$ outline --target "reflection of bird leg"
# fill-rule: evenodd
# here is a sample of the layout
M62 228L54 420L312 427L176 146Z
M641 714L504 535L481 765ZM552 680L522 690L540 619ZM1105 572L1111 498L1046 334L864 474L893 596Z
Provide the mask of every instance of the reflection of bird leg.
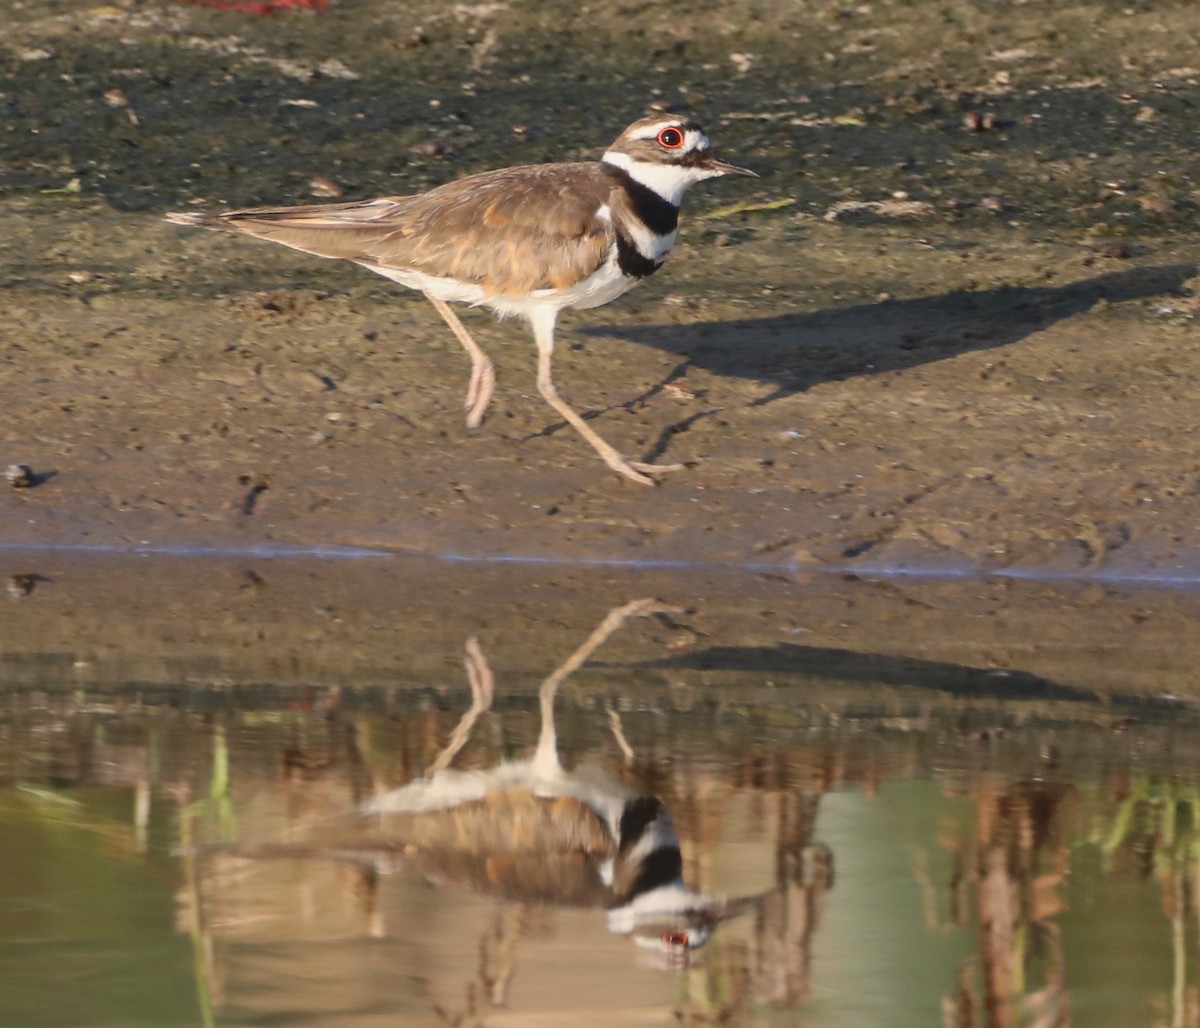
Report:
M634 764L634 752L625 735L619 713L610 706L607 711L611 730L618 747L621 751L627 768Z
M473 636L467 641L464 662L472 694L472 703L452 732L449 741L425 772L426 778L446 769L468 740L475 723L480 715L491 707L494 695L494 676L477 639Z
M504 904L496 909L492 924L481 942L480 953L479 980L491 1005L495 1007L507 1007L509 993L516 968L517 946L525 930L527 921L527 909L524 904Z
M677 607L665 604L653 598L643 598L612 609L581 646L545 679L539 689L541 720L541 731L533 764L544 774L552 774L561 771L557 751L557 740L554 722L554 700L559 685L585 662L598 647L630 616L645 616L656 612L678 611Z

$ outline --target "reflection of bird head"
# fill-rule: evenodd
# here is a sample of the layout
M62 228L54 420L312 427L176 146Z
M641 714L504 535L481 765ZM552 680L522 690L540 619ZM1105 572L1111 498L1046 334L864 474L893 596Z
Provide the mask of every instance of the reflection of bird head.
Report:
M674 889L661 889L644 897L640 910L636 912L627 907L610 910L608 916L608 928L615 933L628 935L648 957L648 964L668 970L684 966L692 953L707 945L719 924L753 910L763 897L757 895L735 898L722 897L687 891L682 885Z
M611 901L606 918L610 931L631 937L642 949L662 955L669 967L685 963L689 953L707 945L717 924L749 909L758 899L732 900L691 890L683 882L680 846L671 818L662 803L654 797L637 796L626 800L620 814L616 856L611 866Z

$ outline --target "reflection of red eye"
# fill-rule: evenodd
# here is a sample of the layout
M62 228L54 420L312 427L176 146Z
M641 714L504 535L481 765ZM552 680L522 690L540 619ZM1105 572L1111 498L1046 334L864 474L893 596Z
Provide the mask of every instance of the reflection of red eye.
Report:
M684 142L684 135L679 129L672 127L662 129L658 134L657 141L662 147L669 149L676 149L681 147Z
M679 931L665 931L661 937L662 942L671 946L685 946L688 941L688 937L687 933Z

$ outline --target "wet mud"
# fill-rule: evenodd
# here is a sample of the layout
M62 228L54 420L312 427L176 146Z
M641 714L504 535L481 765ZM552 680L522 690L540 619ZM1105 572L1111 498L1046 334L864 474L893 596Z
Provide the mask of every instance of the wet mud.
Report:
M0 450L38 473L34 488L0 489L5 541L36 544L179 545L338 544L416 553L743 562L807 568L1043 571L1071 576L1195 574L1200 497L1200 362L1195 349L1196 103L1200 96L1187 4L875 4L447 5L366 1L263 18L180 4L17 3L2 47L0 374L6 405ZM462 424L466 360L424 300L363 272L268 246L164 225L166 210L407 193L487 167L593 156L648 104L686 111L762 180L707 183L688 196L679 246L664 270L618 303L562 318L556 372L561 390L625 453L690 466L652 491L617 480L536 396L527 327L468 312L469 327L500 368L492 415L475 433Z

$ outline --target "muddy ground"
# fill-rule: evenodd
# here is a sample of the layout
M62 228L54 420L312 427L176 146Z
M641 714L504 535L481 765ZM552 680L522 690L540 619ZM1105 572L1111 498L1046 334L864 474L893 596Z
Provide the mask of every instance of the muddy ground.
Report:
M1195 342L1200 76L1192 2L948 3L505 3L478 5L341 0L328 11L255 16L182 4L16 1L0 47L0 214L5 228L0 257L0 456L36 470L34 488L0 490L4 542L117 545L343 544L422 553L750 561L787 567L1033 569L1069 574L1195 574L1200 497L1200 359ZM426 301L367 273L258 243L165 225L167 210L316 201L330 179L347 199L410 192L486 167L592 156L653 102L693 114L727 153L763 176L701 185L688 197L680 244L663 271L617 303L562 318L556 368L561 390L625 453L690 465L651 490L614 477L536 395L528 328L468 311L468 325L499 365L499 391L488 421L474 433L463 426L464 355Z

